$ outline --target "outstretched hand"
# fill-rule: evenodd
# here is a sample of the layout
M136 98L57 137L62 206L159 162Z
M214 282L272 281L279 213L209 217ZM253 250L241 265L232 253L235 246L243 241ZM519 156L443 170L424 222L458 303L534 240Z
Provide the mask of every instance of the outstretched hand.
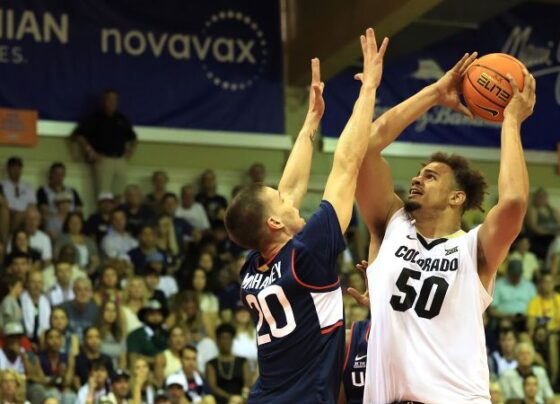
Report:
M460 96L462 90L463 76L471 65L477 58L477 52L473 52L472 54L466 53L464 55L453 68L446 72L434 85L438 94L438 104L448 107L453 110L461 113L472 119L474 114L463 104L461 103Z
M509 73L507 77L513 90L513 95L510 101L504 110L504 117L511 116L517 117L521 123L530 116L533 112L536 101L536 79L525 69L523 69L524 77L524 83L523 90L520 90L516 81Z
M370 303L369 298L369 294L367 288L367 281L366 283L366 290L363 294L354 288L350 287L347 289L347 293L355 299L357 303L365 307L369 308ZM364 277L366 277L366 272L368 265L368 261L363 260L358 264L356 264L356 268L361 272Z
M311 60L311 67L312 75L311 84L309 92L309 105L305 123L307 125L313 130L317 129L325 110L325 105L323 97L324 84L321 80L320 73L320 61L317 57Z
M383 64L383 60L389 41L386 36L378 50L374 31L371 27L366 30L366 35L361 35L360 39L364 63L363 73L359 75L356 75L356 79L362 80L362 86L370 87L376 89L380 84L382 76Z

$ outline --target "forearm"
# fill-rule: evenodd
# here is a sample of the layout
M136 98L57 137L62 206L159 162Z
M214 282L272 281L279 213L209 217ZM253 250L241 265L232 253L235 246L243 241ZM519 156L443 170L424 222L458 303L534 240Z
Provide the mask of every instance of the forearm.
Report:
M501 138L500 165L498 183L499 203L503 201L507 202L511 201L520 203L524 215L527 206L529 190L529 181L527 168L522 147L520 132L521 122L512 116L506 116L502 125Z

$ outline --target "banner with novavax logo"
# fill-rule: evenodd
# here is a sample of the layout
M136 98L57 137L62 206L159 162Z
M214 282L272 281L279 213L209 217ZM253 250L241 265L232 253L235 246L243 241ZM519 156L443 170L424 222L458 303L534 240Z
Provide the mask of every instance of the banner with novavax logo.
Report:
M279 3L275 1L228 0L196 1L174 0L151 1L141 0L3 0L0 5L0 107L38 109L40 119L67 121L77 120L95 108L98 95L108 88L116 89L120 94L120 110L130 118L134 125L264 133L282 133L284 128Z

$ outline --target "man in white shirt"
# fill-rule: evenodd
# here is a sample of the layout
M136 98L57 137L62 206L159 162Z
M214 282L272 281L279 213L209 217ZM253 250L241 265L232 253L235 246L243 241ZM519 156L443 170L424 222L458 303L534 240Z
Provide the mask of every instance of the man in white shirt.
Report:
M181 188L181 206L175 211L175 216L183 219L190 223L196 230L206 230L210 228L210 224L205 210L202 204L195 201L195 195L193 185L187 184Z
M102 248L104 255L108 258L130 261L130 259L127 253L134 248L138 246L138 241L131 236L126 230L126 215L124 211L120 209L113 210L111 217L111 227L108 232L108 234L102 239Z
M23 214L29 205L36 205L36 195L35 190L31 184L21 181L23 166L23 160L19 157L13 156L8 159L6 167L8 178L0 182L3 193L7 201L11 216L11 230L18 229L23 219Z
M46 267L49 265L52 259L53 250L52 249L52 243L48 235L39 229L41 218L39 211L35 206L29 206L25 212L24 225L24 229L29 237L30 246L41 253L41 259Z
M168 387L177 384L183 388L187 398L192 403L211 404L215 404L215 398L210 394L210 390L206 382L197 370L197 349L190 345L186 345L181 351L181 357L182 369L179 371L169 376L166 380L166 386Z

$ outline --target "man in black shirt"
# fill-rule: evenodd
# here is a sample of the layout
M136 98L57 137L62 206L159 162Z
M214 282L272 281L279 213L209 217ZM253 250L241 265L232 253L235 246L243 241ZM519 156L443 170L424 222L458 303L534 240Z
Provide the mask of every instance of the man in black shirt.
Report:
M127 118L121 113L117 111L118 101L118 93L114 90L107 90L102 96L101 108L83 120L73 132L73 136L83 149L86 160L94 167L97 195L101 192L112 192L116 195L121 195L127 182L127 173L126 160L131 156L136 143L137 136Z

